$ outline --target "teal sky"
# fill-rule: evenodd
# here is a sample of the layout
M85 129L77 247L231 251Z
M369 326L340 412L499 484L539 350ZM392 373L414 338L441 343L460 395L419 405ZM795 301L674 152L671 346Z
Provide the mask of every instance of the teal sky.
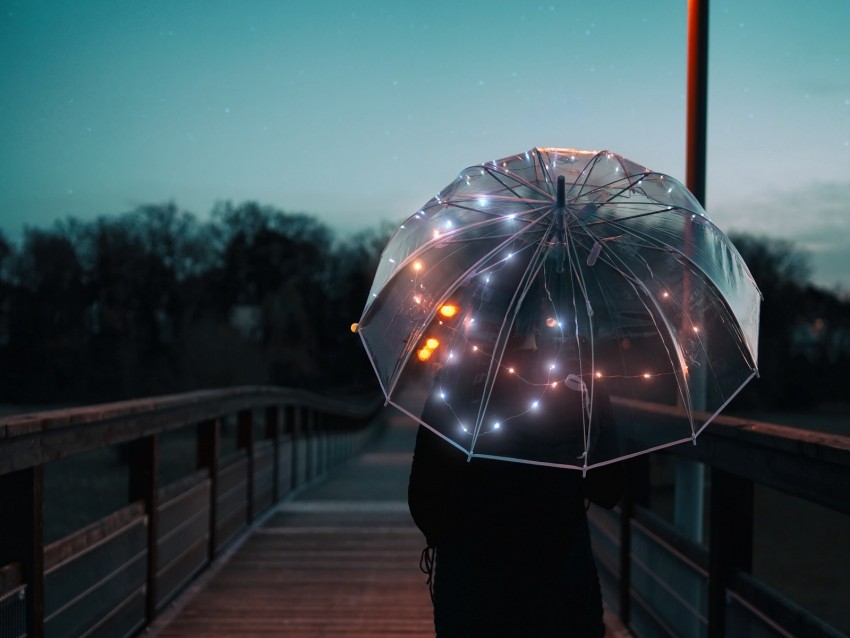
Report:
M684 181L686 1L574 1L315 1L281 0L130 2L124 0L0 1L0 229L16 240L25 225L44 226L68 215L87 219L169 200L203 218L217 201L254 200L293 212L311 213L342 232L405 219L467 166L540 146L609 149ZM850 288L850 0L715 0L711 2L707 212L721 228L791 239L811 254L817 284Z

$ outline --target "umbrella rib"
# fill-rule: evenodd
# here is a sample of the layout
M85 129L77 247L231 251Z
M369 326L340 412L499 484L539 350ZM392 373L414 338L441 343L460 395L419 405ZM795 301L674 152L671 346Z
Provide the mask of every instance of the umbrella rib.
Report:
M652 244L648 248L665 251L675 251L686 263L691 264L689 271L698 278L702 279L704 275L701 270L693 267L693 260L691 259L680 250L669 244L664 243L663 241L636 229L630 229L622 228L623 232L627 231L633 236L642 238L648 244ZM739 338L736 343L739 351L745 360L750 361L752 357L741 350L741 343L746 343L747 341L740 326L737 322L732 322L732 329ZM717 233L721 233L716 227L711 220L705 220ZM622 221L627 221L635 218L625 218L613 222L615 226ZM727 303L727 309L732 317L735 313L729 308ZM687 210L685 209L674 209L677 210Z
M626 180L630 183L618 192L611 195L608 202L634 186L641 181L651 175L662 175L647 169L639 175L637 182L632 181L638 175L627 172L626 168L622 163L620 156L609 151L600 151L594 157L583 170L581 174L585 176L582 186L586 186L591 173L597 164L601 161L602 157L612 155L617 158L618 163L623 170L623 175L607 183L595 186L589 190L581 193L581 196L585 196L611 188L615 184ZM573 182L573 187L577 186L579 181Z
M591 173L593 169L601 160L601 157L605 151L601 151L595 155L582 170L579 176L583 178L582 187L586 186ZM572 194L579 185L579 181L577 180L572 182L570 189L570 194Z
M591 195L597 192L609 189L619 182L627 181L628 185L622 188L617 192L612 194L608 201L609 202L615 197L619 196L626 191L633 188L642 181L648 177L654 175L662 176L661 174L650 171L638 174L632 174L626 173L624 168L624 175L604 184L594 186L589 190L581 193L581 197ZM588 174L582 186L587 185L587 178L589 178L589 168ZM575 181L574 186L578 183Z
M538 163L544 178L544 182L549 185L553 185L553 181L551 177L551 173L543 157L543 155L539 148L535 148L535 152Z
M697 214L704 219L707 219L702 213L685 208L666 205L662 205L652 202L641 203L639 202L630 202L630 206L646 205L663 206L659 209L623 217L616 219L598 219L594 221L586 222L583 224L585 227L598 225L611 224L615 224L640 218L674 211L678 211L688 214Z
M603 258L611 267L620 272L635 291L640 302L646 310L652 320L658 335L667 334L674 345L679 343L674 336L671 327L664 321L665 331L661 331L656 314L661 317L666 317L657 304L653 303L656 312L652 312L645 299L655 300L643 281L625 262L619 255L611 254L609 258ZM686 407L692 436L695 436L694 422L690 390L687 384L683 385L678 373L681 369L681 364L675 376L680 397ZM666 339L662 339L662 343L667 351L668 357L671 361L669 346ZM634 255L644 263L647 268L652 272L648 263L638 255ZM677 359L681 362L683 355L677 348ZM614 261L619 262L619 268Z
M570 272L574 273L578 287L584 299L589 327L589 338L591 346L591 371L595 367L595 345L593 327L593 312L582 270L577 265L577 250L575 245L576 241L571 232L568 239L569 244L567 253L570 265ZM584 448L583 452L584 466L586 470L590 439L590 429L592 421L593 392L595 380L591 374L590 405L591 413L586 415L584 410L581 411ZM578 315L576 304L575 288L573 289L572 299L574 314L576 318L576 340L579 340L577 319ZM579 368L581 371L581 348L577 348L579 363Z
M483 222L479 222L479 224L490 223L495 220L505 219L506 215L482 210L471 206L466 206L452 200L451 207L483 214L490 215L492 219L489 219ZM524 212L520 214L524 216L529 214L546 210L551 207L551 203L546 202L535 208L524 211ZM465 230L475 227L475 225L470 225L456 231L452 231L441 236L444 237L448 234ZM526 202L521 203L540 203L539 201L533 200L529 200Z
M552 199L551 194L546 192L527 181L510 173L508 173L497 168L487 167L485 165L485 170L498 182L505 188L512 192L519 199L521 199L513 188L497 177L498 174L513 179L519 183L538 192L544 196Z
M543 242L536 242L535 251L521 276L522 291L519 297L519 302L515 303L518 298L516 290L508 306L506 315L502 321L494 346L494 352L491 360L479 409L469 450L469 454L471 459L480 431L484 414L489 403L495 381L496 374L508 340L505 335L505 329L509 319L511 309L515 311L526 295L533 277L529 277L530 272L539 270L540 266L539 256L543 250Z
M425 319L419 325L415 339L411 338L403 351L404 356L400 357L395 368L390 376L391 382L385 396L390 397L396 386L400 377L415 349L416 344L422 333L433 319L439 307L451 295L444 295L431 309ZM478 265L491 257L515 240L522 234L528 232L528 226L516 231L478 260L447 286L444 290L451 291L461 284ZM403 265L415 260L433 243L429 241L411 254L402 264ZM530 226L537 224L543 217L531 221ZM396 272L401 272L404 268L400 266Z

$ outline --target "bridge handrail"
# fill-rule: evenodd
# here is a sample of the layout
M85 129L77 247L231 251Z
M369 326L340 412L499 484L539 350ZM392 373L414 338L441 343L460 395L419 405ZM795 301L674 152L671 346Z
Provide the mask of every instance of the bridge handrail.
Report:
M696 445L682 444L668 449L667 453L680 457L686 457L768 487L774 488L844 513L850 513L850 496L842 479L850 474L850 436L841 435L723 415L719 415L698 438ZM658 426L674 426L680 431L685 427L684 418L676 408L659 404L613 397L613 403L634 413L646 415Z
M356 454L382 423L374 417L383 401L375 395L341 400L298 389L264 386L242 386L0 417L0 638L90 635L132 635L151 622L161 610L254 521L287 494ZM49 543L45 540L45 466L62 459L106 448L123 451L116 455L128 481L127 504L104 517ZM161 436L179 429L183 434L176 440L195 456L194 471L165 485ZM236 449L222 449L225 435L232 448L234 434ZM86 498L96 503L101 495L86 492Z
M17 542L28 541L34 553L17 559L27 568L16 573L2 570L9 560L0 560L0 613L6 597L26 586L27 576L55 569L53 556L74 546L91 547L81 534L97 539L142 524L148 528L148 591L155 591L156 562L155 529L163 530L167 521L157 522L171 502L202 489L209 507L215 508L218 480L235 471L248 486L249 502L260 483L262 472L270 472L270 449L288 445L285 456L295 468L298 454L317 454L315 447L295 453L297 439L345 437L352 431L324 414L364 423L383 403L379 398L345 401L295 389L263 386L250 386L195 392L42 412L0 418L0 485L4 502L26 506L28 514L16 511ZM630 536L638 533L644 542L650 537L697 568L707 584L708 609L705 613L709 635L720 635L729 599L769 612L817 636L834 636L830 629L780 599L751 576L754 485L764 485L850 515L850 437L721 415L700 435L697 446L682 444L663 453L699 462L708 467L711 496L707 505L711 531L710 547L695 543L658 519L638 500L623 504L608 525L620 530L609 537L620 542L619 557L612 555L605 561L620 580L618 611L628 620L630 605L640 604L628 576L634 559ZM274 431L281 435L273 444L269 434L234 453L218 456L218 466L208 464L198 476L186 477L185 486L149 486L137 485L132 505L89 530L81 530L71 539L46 546L33 524L33 499L43 499L40 473L46 463L96 449L130 443L136 448L131 462L138 463L139 452L147 466L156 455L156 436L176 429L217 423L234 415L243 431L251 431L252 413L262 410L275 422ZM682 428L682 415L674 408L652 403L613 398L615 407L652 422L653 428ZM29 609L30 623L43 630L44 608ZM143 617L149 621L164 604L162 596L149 603ZM267 493L259 505L247 504L249 522L271 498ZM211 528L206 542L211 558L219 548ZM29 587L28 604L35 594L43 600L43 587ZM197 437L208 437L214 428L199 427ZM26 494L9 499L5 495L18 487ZM636 467L646 462L646 457L638 457ZM27 528L38 533L30 540ZM350 445L343 454L356 453ZM0 638L7 636L0 626Z
M0 417L0 475L77 454L126 442L248 409L257 409L274 405L298 406L332 415L355 419L366 418L375 413L382 402L374 398L355 401L329 397L303 390L273 386L240 386L221 389L204 390L175 394Z
M627 623L636 612L656 614L651 602L636 589L632 573L643 559L632 551L633 538L636 534L642 546L669 556L703 582L705 608L698 614L707 636L723 636L731 603L748 608L755 617L761 615L765 622L807 635L829 637L841 634L752 576L754 515L754 486L764 486L844 514L850 514L850 437L720 414L698 438L696 446L686 443L662 450L664 456L703 464L707 471L705 512L709 538L707 545L698 543L656 514L646 501L650 490L649 466L651 457L636 457L630 465L631 488L625 501L613 514L603 513L597 517L595 534L610 548L602 562L619 582L611 604ZM652 423L647 435L666 427L685 432L687 423L680 409L661 404L611 397L618 414ZM683 583L668 583L674 589Z

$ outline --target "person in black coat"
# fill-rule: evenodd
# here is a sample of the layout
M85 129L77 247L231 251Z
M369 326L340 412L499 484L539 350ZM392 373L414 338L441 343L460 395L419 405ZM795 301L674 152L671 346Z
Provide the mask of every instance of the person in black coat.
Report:
M619 462L589 470L583 478L582 471L501 460L473 458L425 426L418 429L408 489L409 508L414 521L425 536L428 547L423 554L429 573L433 567L432 595L436 633L439 638L568 636L579 638L598 638L604 635L601 594L597 572L592 554L586 512L589 501L610 509L617 503L624 488L623 470ZM562 388L555 405L550 401L545 427L568 427L580 418L587 392ZM504 356L513 361L533 360L536 356L536 326L518 320ZM494 402L511 401L521 390L514 375L499 375L491 395ZM449 408L433 392L423 411L422 422L432 424L452 418ZM612 423L610 400L599 386L593 391L593 423ZM514 424L514 432L523 432L522 416ZM520 447L525 443L519 434L513 444Z

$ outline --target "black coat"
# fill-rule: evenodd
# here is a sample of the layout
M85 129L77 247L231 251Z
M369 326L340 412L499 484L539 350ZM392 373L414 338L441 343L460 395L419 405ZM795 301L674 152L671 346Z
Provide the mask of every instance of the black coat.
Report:
M546 636L551 635L600 636L602 631L600 590L586 522L586 501L613 508L623 489L623 472L619 463L588 471L586 478L577 470L481 458L468 459L465 453L427 428L419 426L408 491L409 509L429 545L436 547L435 601L435 622L439 636ZM439 400L427 402L422 420L434 424L434 419L449 418ZM595 419L610 419L610 403L604 392L597 392L594 405ZM565 419L580 403L580 393L576 393L557 410L549 411L552 419ZM510 388L496 388L494 394L501 397L510 395Z

